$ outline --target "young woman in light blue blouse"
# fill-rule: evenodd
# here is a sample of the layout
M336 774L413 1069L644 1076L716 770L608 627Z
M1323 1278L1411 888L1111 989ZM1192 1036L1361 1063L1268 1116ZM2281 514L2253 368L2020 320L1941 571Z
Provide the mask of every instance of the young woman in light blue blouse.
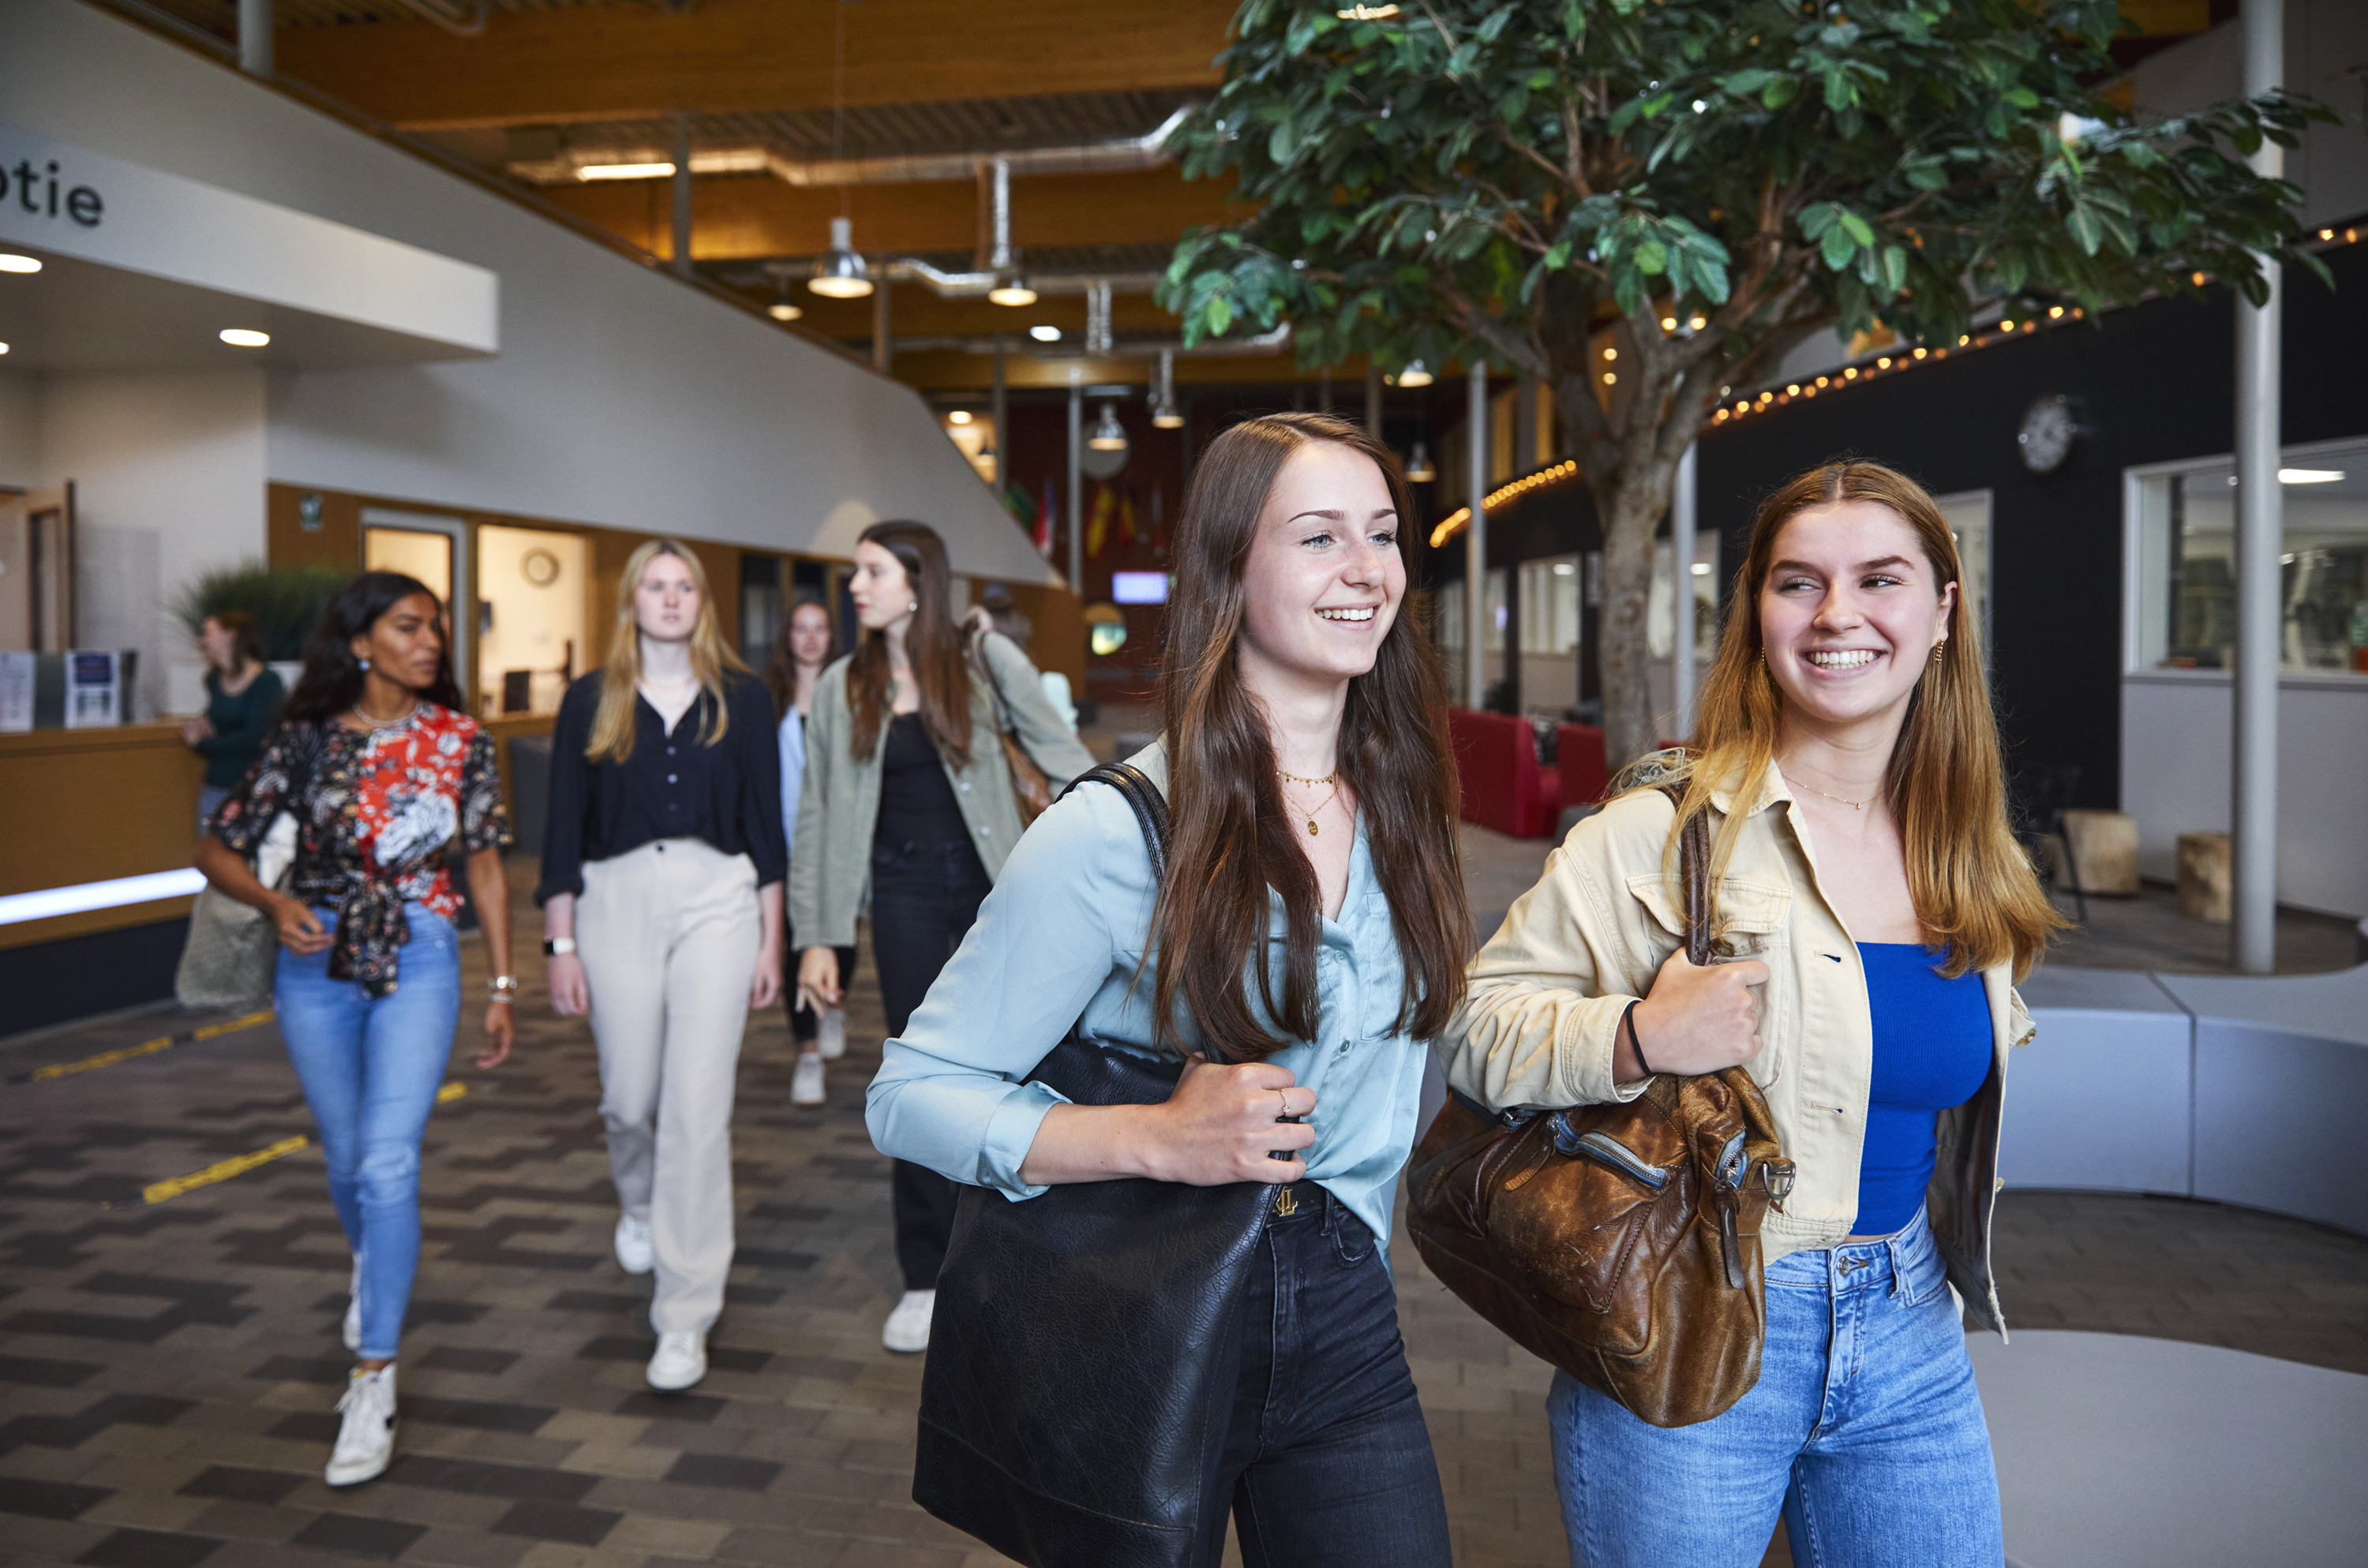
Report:
M1024 1200L1058 1183L1138 1176L1204 1186L1255 1180L1278 1187L1247 1293L1230 1433L1207 1490L1200 1543L1214 1565L1231 1510L1247 1564L1444 1566L1449 1542L1435 1463L1404 1355L1385 1256L1393 1188L1414 1138L1427 1043L1459 999L1470 927L1456 854L1452 766L1432 716L1445 702L1438 664L1417 622L1399 617L1406 579L1397 533L1411 506L1391 454L1355 426L1326 415L1276 415L1223 434L1198 465L1176 539L1177 596L1167 610L1162 741L1133 757L1170 803L1169 881L1156 887L1135 817L1114 790L1092 784L1061 800L1020 840L972 929L901 1037L890 1040L867 1103L870 1130L883 1152ZM1075 1106L1024 1078L1071 1028L1107 1049L1191 1057L1170 1101L1148 1108Z

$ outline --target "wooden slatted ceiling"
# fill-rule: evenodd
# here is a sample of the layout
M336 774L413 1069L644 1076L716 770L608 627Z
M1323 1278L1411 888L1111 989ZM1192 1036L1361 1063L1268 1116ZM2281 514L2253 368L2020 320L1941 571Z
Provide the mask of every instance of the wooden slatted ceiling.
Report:
M685 110L709 114L826 109L832 104L834 7L847 20L845 102L857 106L974 101L988 94L1008 97L1208 88L1219 79L1212 61L1224 43L1235 0L1172 0L1155 7L1117 6L1105 0L1019 0L996 7L955 0L707 0L682 17L632 4L495 13L484 37L457 38L423 20L280 28L276 46L279 68L404 130L656 118Z

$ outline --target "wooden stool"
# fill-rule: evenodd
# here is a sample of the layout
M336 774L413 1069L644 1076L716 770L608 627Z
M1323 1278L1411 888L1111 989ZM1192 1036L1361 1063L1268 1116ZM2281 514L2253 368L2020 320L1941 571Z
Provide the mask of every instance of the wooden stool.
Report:
M2066 809L2062 813L2062 835L2048 841L2052 880L2067 886L2073 881L2062 860L2067 842L2071 847L2072 863L2068 869L2084 894L2133 898L2138 892L2137 853L2138 831L2135 818L2118 812L2089 809Z
M2231 922L2232 857L2230 836L2227 833L2184 833L2178 836L2179 901L2182 915L2207 923L2225 925Z

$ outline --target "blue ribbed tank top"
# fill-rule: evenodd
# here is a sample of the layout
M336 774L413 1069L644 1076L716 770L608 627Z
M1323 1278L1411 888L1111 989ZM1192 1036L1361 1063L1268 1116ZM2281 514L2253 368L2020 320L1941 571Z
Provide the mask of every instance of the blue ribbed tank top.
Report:
M1981 1090L1993 1062L1993 1033L1987 1001L1977 971L1947 981L1936 971L1944 956L1917 944L1857 943L1862 960L1873 1025L1873 1071L1853 1234L1887 1235L1911 1223L1923 1202L1934 1166L1938 1112L1963 1105Z

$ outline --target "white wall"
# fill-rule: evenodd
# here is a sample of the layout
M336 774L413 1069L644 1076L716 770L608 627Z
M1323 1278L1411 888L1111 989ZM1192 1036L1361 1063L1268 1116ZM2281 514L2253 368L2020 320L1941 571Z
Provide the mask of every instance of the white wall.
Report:
M11 122L92 150L218 185L491 268L501 276L501 355L493 360L397 369L294 374L274 383L268 418L270 479L620 528L665 528L765 547L848 553L860 528L882 516L922 517L944 531L956 571L1026 582L1047 581L1047 568L910 389L712 299L391 146L305 108L216 63L72 0L6 0L0 14L0 97Z
M2283 903L2356 918L2368 915L2368 687L2337 677L2282 681L2279 709L2278 899ZM2122 808L2139 824L2141 872L2150 877L2175 880L2176 837L2181 832L2228 830L2231 808L2231 707L2228 677L2210 671L2126 675L2122 685Z
M0 487L28 490L40 483L37 378L30 375L0 370Z
M140 649L136 719L162 711L189 712L202 706L202 665L169 609L177 590L199 570L265 556L266 374L259 370L61 375L43 377L39 403L40 483L76 485L78 640L83 646Z

